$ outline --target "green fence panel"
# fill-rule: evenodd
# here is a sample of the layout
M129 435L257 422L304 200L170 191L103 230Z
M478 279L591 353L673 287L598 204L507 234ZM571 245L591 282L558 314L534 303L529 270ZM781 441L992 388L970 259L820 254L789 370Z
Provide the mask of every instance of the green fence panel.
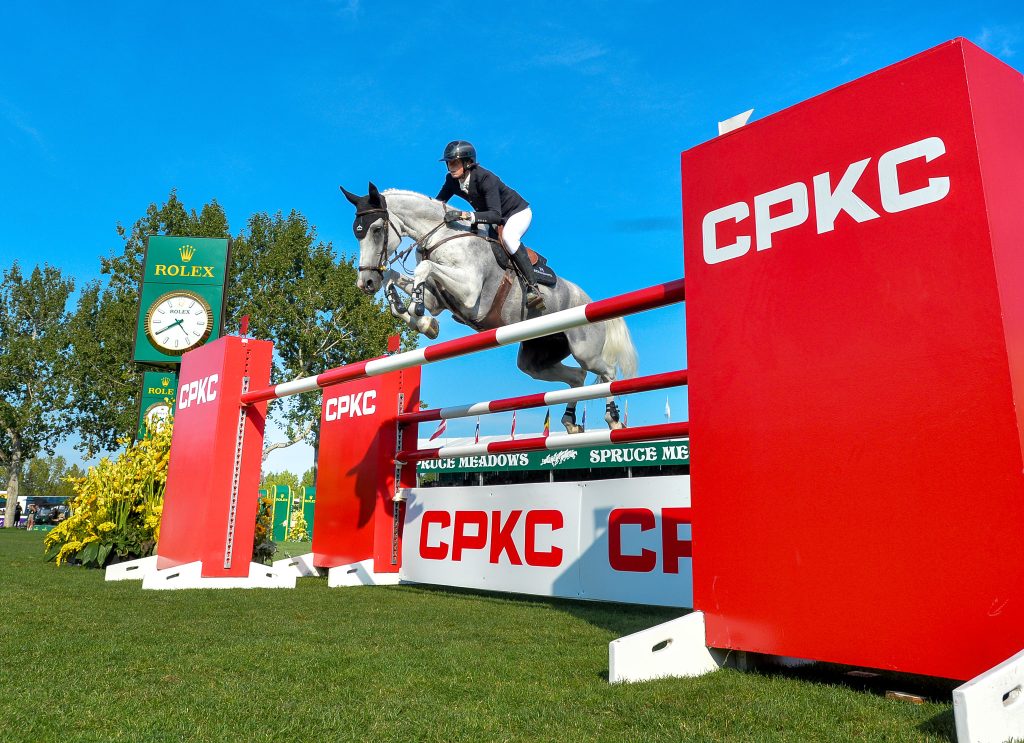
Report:
M312 538L314 526L315 497L315 487L311 486L305 486L303 494L302 511L304 520L306 521L307 529L310 539Z
M290 526L291 514L291 490L289 486L285 485L278 485L274 487L274 495L273 528L272 537L273 541L279 543L285 541Z

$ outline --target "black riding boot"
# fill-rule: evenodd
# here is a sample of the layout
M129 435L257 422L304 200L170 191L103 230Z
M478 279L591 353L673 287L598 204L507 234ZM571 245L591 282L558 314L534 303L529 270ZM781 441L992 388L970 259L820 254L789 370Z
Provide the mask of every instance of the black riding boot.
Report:
M521 247L516 252L511 255L513 262L523 278L527 285L526 296L526 302L529 309L535 310L543 312L546 308L543 298L540 293L529 257L525 248Z

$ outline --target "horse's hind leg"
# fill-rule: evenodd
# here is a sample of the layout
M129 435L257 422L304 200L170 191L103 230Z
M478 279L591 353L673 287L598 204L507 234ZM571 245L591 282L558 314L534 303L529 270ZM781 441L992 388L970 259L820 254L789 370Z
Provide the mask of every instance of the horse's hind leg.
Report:
M605 328L601 325L591 325L570 330L565 333L571 354L585 371L595 374L597 384L615 381L617 375L615 364L605 359L603 353L605 338ZM614 396L608 396L606 400L605 420L611 430L624 428Z
M563 337L553 336L537 340L546 342L529 341L521 344L517 360L518 367L525 373L538 380L558 382L563 382L574 388L583 386L587 372L581 368L568 366L560 361L568 354L568 345ZM576 422L575 414L576 402L568 403L562 418L562 423L568 433L580 433L583 429Z

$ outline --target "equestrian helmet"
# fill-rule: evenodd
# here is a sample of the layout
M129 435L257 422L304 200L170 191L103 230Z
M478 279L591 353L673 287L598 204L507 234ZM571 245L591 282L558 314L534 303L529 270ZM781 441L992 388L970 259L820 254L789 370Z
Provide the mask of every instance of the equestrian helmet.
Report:
M463 160L468 165L475 164L477 155L475 147L468 141L457 140L449 143L445 148L443 156L441 160L445 162L449 162L453 160Z

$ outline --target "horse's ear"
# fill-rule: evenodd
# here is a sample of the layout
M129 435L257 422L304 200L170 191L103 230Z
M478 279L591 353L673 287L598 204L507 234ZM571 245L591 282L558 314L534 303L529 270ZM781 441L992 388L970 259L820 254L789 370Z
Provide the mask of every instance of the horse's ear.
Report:
M338 186L348 201L355 206L358 206L359 197L346 190L343 186Z
M368 197L371 203L374 203L383 208L385 204L384 198L380 193L375 185L371 182L368 183Z

